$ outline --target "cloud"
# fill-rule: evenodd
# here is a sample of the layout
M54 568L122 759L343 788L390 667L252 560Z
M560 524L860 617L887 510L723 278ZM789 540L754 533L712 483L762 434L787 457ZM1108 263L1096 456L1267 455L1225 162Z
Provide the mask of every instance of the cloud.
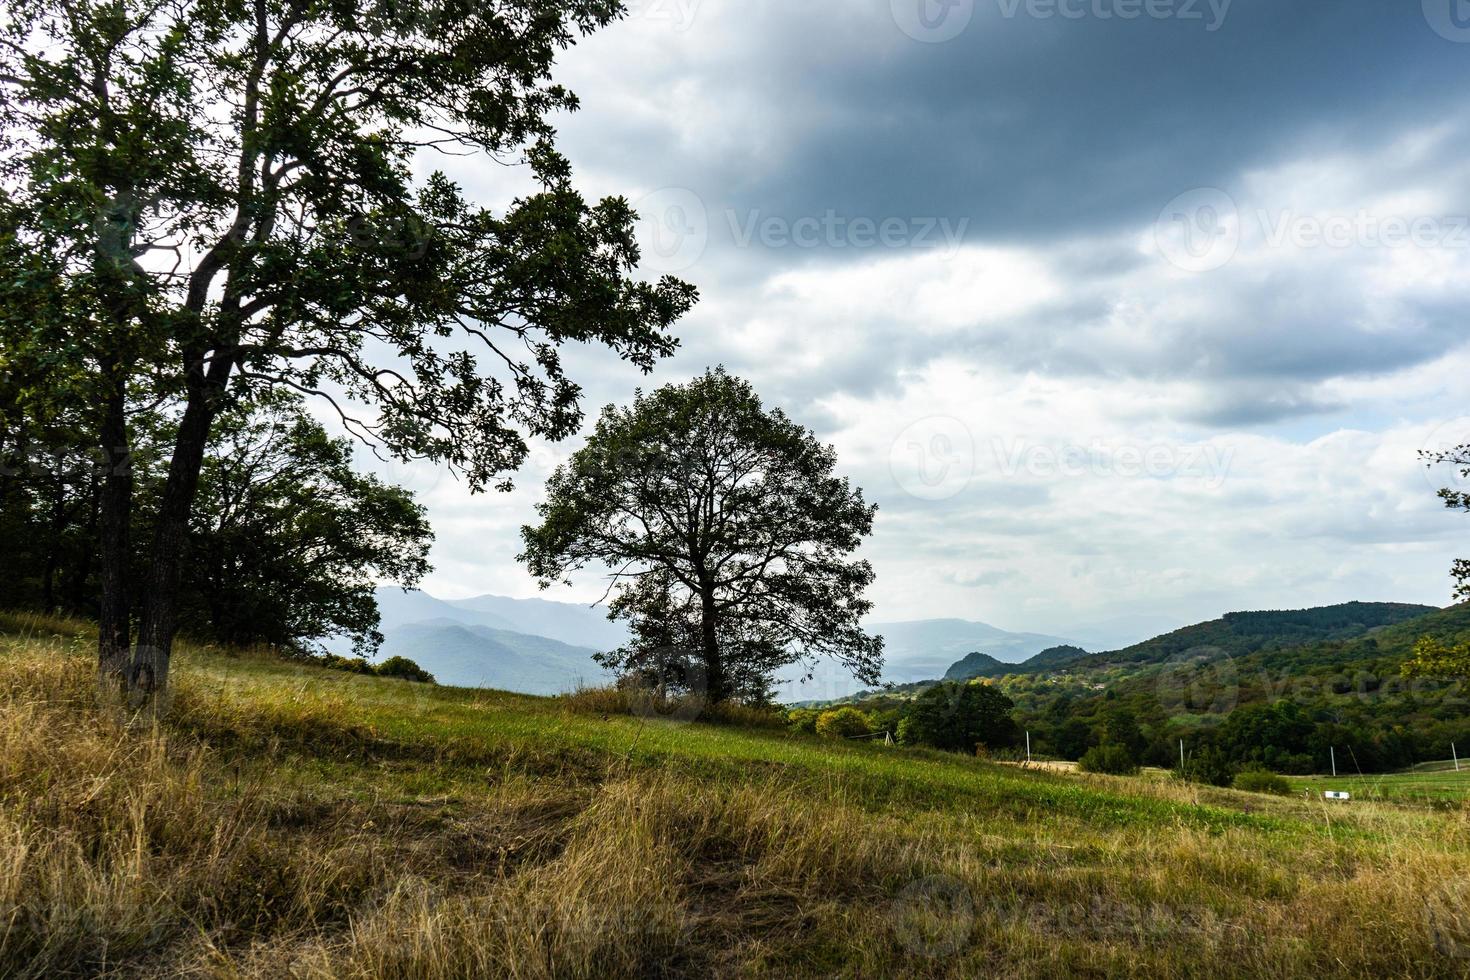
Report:
M889 3L644 0L630 20L586 40L565 57L563 76L585 107L559 125L586 192L679 203L681 274L701 287L702 303L680 327L682 352L647 379L595 349L568 352L591 408L722 362L838 447L842 466L882 509L870 545L881 618L954 614L1049 633L1056 623L1124 617L1185 622L1234 608L1295 606L1357 598L1448 601L1448 560L1464 550L1461 524L1443 511L1416 453L1446 431L1464 431L1470 299L1470 118L1459 95L1470 76L1470 49L1435 34L1416 4L1325 5L1309 0L1234 0L1216 31L1182 20L1037 17L1003 0L976 0L973 17L951 41L929 44L903 33ZM473 499L448 479L424 489L439 536L432 588L452 595L533 590L512 558L545 476L575 443L538 448L513 495ZM513 194L517 175L478 161L450 161L458 179L490 201ZM586 581L573 594L595 599L605 583Z

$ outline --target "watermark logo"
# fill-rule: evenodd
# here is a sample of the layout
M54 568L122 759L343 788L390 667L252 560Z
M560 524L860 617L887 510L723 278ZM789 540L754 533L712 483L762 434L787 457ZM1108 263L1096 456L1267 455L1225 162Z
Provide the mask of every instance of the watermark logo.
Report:
M966 30L974 15L975 0L891 0L891 10L894 21L904 33L915 40L925 43L941 43L954 39Z
M1183 477L1201 480L1209 490L1223 486L1233 462L1235 450L1214 445L1182 446L1159 444L1144 446L1129 444L1114 447L1096 439L1087 446L1077 445L1056 446L995 439L990 446L1001 475L1012 478L1023 474L1038 478L1074 478L1091 477L1162 480Z
M1470 43L1470 0L1423 0L1422 6L1425 18L1430 27L1439 35L1447 40L1458 43Z
M1226 715L1238 706L1240 683L1234 660L1218 647L1202 646L1189 649L1172 657L1162 666L1155 683L1155 693L1161 707L1170 715Z
M898 895L891 911L891 923L900 943L909 953L928 958L936 958L954 955L968 943L975 925L975 906L970 890L964 883L948 875L936 875L909 882Z
M691 268L702 258L709 241L709 220L707 210L700 196L685 188L669 187L652 192L641 199L634 206L638 219L636 232L642 268L658 273L675 274Z
M1007 19L1013 19L1020 15L1039 20L1061 19L1077 21L1087 19L1104 21L1149 19L1200 23L1209 34L1222 28L1234 0L998 0L1001 15Z
M893 442L890 451L890 470L897 485L911 496L924 500L937 501L953 498L967 488L974 475L976 454L973 435L962 420L947 416L931 416L915 422L904 429Z
M701 0L632 0L627 6L627 15L629 19L638 19L667 26L679 34L693 27Z
M791 219L776 215L767 215L757 209L744 213L731 209L724 213L733 242L739 248L747 248L754 244L770 249L793 248L803 249L860 250L877 248L894 249L909 248L942 250L948 259L960 249L970 218L924 217L907 218L892 216L880 219L864 216L847 216L830 209L820 216L810 215Z
M633 714L646 719L685 723L697 720L709 705L708 690L708 674L700 651L676 646L660 647L650 654L644 667L623 677L619 685Z
M1425 480L1435 492L1445 489L1462 492L1470 492L1470 420L1456 420L1438 425L1426 437L1418 454Z
M1162 209L1155 223L1154 236L1159 252L1173 265L1185 271L1197 273L1212 271L1224 267L1235 255L1240 245L1240 222L1239 209L1231 196L1219 188L1207 187L1188 191L1174 198Z

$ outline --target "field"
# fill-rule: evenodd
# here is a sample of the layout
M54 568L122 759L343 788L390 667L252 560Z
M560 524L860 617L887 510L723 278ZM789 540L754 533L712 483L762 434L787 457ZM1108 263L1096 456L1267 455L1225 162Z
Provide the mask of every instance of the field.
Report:
M1379 775L1288 777L1295 790L1318 796L1325 790L1348 791L1354 800L1371 800L1413 805L1458 806L1470 798L1470 764L1461 762L1462 771L1456 772L1451 762L1425 764L1412 771Z
M1156 778L1122 779L1015 767L915 750L823 742L766 730L592 713L560 701L426 686L292 666L266 657L184 648L166 720L146 725L96 705L88 636L74 624L10 616L0 627L0 976L396 977L741 976L1463 976L1470 972L1470 809L1361 802L1345 807L1184 785Z

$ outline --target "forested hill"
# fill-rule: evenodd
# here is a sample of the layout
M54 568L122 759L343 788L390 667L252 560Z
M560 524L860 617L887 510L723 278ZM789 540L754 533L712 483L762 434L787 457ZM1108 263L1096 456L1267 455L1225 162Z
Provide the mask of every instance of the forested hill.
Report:
M1416 619L1439 611L1436 607L1404 603L1356 602L1298 610L1239 612L1228 613L1218 619L1183 628L1117 651L1093 655L1092 663L1160 663L1182 654L1243 656L1261 650L1283 648L1324 641L1344 640L1365 635L1376 629Z
M1280 650L1307 644L1352 639L1395 624L1409 622L1440 611L1434 607L1404 602L1346 602L1339 605L1304 609L1234 612L1108 653L1089 654L1072 646L1042 652L1021 665L986 664L969 657L955 664L945 676L950 680L978 677L997 677L1007 674L1033 674L1045 671L1118 667L1161 663L1183 656L1195 659L1245 656L1261 650Z

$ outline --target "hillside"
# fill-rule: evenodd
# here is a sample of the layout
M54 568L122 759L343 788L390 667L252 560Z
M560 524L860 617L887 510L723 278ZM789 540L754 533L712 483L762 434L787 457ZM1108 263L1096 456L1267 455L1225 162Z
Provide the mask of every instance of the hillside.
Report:
M1300 610L1227 613L1218 619L1184 627L1116 651L1089 654L1074 645L1049 649L1017 665L975 664L980 670L969 674L959 661L949 668L957 672L955 677L997 677L1009 674L1025 674L1058 669L1089 670L1163 663L1177 657L1202 660L1244 656L1262 650L1286 649L1310 643L1349 639L1440 611L1436 607L1397 603L1354 602Z
M575 690L579 685L605 683L609 676L591 659L596 650L571 646L545 637L439 619L408 624L386 632L381 657L402 656L413 660L434 675L441 683L457 686L494 688L524 693L550 695Z
M1382 628L1437 612L1437 607L1401 603L1351 602L1343 604L1298 610L1227 613L1219 619L1186 627L1120 650L1096 655L1096 663L1161 663L1177 655L1240 656L1265 649L1278 649L1312 642L1351 639Z
M926 751L826 742L785 733L579 712L575 702L422 685L300 667L266 658L181 648L171 709L161 728L126 728L92 706L91 639L66 622L0 619L0 857L8 871L0 892L0 975L25 978L75 975L280 977L655 976L1214 977L1224 962L1243 974L1299 975L1414 976L1457 976L1468 930L1457 888L1470 872L1460 814L1368 803L1324 810L1322 803L1159 782L1030 770Z

